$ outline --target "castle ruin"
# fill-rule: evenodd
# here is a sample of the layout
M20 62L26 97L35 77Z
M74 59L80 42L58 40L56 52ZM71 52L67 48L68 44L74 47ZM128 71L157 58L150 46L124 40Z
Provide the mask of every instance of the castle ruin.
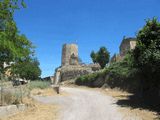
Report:
M127 38L123 39L119 48L120 50L120 56L123 57L128 53L128 51L135 49L136 45L136 39L134 38Z
M78 51L78 45L76 44L64 44L62 47L62 51L61 66L57 68L56 67L55 73L53 78L54 78L53 82L54 84L58 84L59 82L67 80L74 79L82 75L84 75L92 73L96 71L100 70L100 68L99 64L90 64L88 65L84 64L80 64L78 58L79 60ZM136 39L134 38L124 38L121 43L120 47L119 48L119 54L114 54L114 55L111 59L110 63L117 62L123 59L124 57L128 52L136 47Z
M135 49L136 45L136 38L132 38L131 37L127 38L124 38L121 43L119 47L119 54L114 54L110 61L110 63L117 62L123 59L128 52L129 51Z
M78 46L75 44L65 44L63 45L62 54L62 66L69 65L78 65Z
M77 44L64 44L62 48L62 55L61 62L61 66L59 67L55 70L54 79L53 83L56 84L57 84L62 81L73 79L74 79L82 75L87 75L85 74L93 73L95 71L100 69L100 66L97 64L90 64L88 65L84 64L80 64L78 61L78 48Z

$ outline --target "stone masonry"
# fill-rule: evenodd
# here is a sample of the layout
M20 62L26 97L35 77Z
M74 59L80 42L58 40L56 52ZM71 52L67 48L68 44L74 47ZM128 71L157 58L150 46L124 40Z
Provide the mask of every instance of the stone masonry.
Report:
M64 44L62 50L62 62L61 66L56 69L55 72L54 79L55 77L54 82L56 84L57 84L62 81L73 79L74 79L82 75L85 75L93 72L100 69L100 66L96 64L92 64L88 65L84 64L79 64L78 59L78 46L75 44Z
M123 59L128 52L129 51L135 49L136 45L136 38L132 38L128 37L130 38L124 38L121 43L119 49L119 54L114 54L110 61L110 63L117 62Z
M136 39L134 38L125 38L127 39L123 39L123 41L121 43L120 48L119 46L120 52L120 56L123 57L127 54L127 52L135 48L136 44Z
M63 45L62 54L62 66L69 65L78 65L78 46L75 44L65 44Z

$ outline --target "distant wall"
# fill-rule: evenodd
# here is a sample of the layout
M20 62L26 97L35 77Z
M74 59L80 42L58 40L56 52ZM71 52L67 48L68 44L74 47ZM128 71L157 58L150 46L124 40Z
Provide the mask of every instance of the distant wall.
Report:
M70 79L74 79L82 75L86 75L87 74L92 73L92 69L89 67L84 67L80 66L76 65L78 66L72 65L64 67L61 68L61 81L70 80Z

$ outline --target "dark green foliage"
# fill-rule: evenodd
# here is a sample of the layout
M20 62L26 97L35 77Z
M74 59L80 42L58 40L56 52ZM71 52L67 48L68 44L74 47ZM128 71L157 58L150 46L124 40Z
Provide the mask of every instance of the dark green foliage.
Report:
M25 78L29 80L36 80L40 78L41 72L41 71L39 67L39 63L37 59L26 59L26 60L13 64L12 69L12 73L14 74L18 74L21 78Z
M32 43L24 36L26 35L20 34L20 33L13 18L15 10L19 9L20 7L25 5L23 1L17 0L1 0L0 3L0 72L4 72L3 64L4 62L9 63L9 62L18 61L27 57L33 53L32 47L33 49Z
M101 47L97 53L96 53L93 51L92 51L90 56L91 56L93 62L95 63L99 63L99 64L101 67L103 69L109 61L110 55L110 54L106 48L107 47Z
M97 62L96 58L96 54L93 50L90 55L90 56L92 59L93 63L96 63Z
M124 90L133 91L131 92L136 91L139 89L139 79L137 75L137 72L135 68L133 68L132 64L133 62L132 57L130 53L128 53L122 61L114 63L109 66L109 68L107 68L109 72L108 76L108 80L107 78L106 83L112 88L116 87L120 88Z
M126 55L124 59L118 62L112 64L108 67L105 68L105 70L98 73L94 73L90 75L84 76L81 77L77 79L76 83L82 85L93 86L94 82L98 80L99 78L103 78L100 80L105 81L105 82L108 86L112 88L117 87L121 89L136 93L141 96L144 97L150 96L150 98L156 99L160 98L156 96L158 96L160 91L160 39L160 22L155 18L151 19L153 20L148 20L146 21L146 25L138 32L137 37L137 45L135 49L136 50L131 51ZM96 55L96 62L98 57L97 53L92 52L92 57Z
M90 87L94 86L91 84L96 80L97 76L97 74L95 73L93 74L85 75L78 78L77 78L75 83L78 85L90 86Z
M82 85L92 87L101 87L105 82L105 78L104 80L105 76L105 71L101 72L99 72L86 75L80 77L76 79L75 83L78 85ZM96 82L99 77L102 81L100 84L94 83Z
M132 66L133 61L132 58L131 53L128 53L122 61L111 64L108 68L107 66L103 71L96 72L98 73L93 73L88 75L82 76L77 79L76 82L77 85L83 85L91 87L100 87L103 85L95 83L99 80L101 80L103 84L106 83L109 87L113 88L117 87L121 89L130 91L131 92L136 92L140 87L139 88L140 83L139 78L138 79L136 68L135 70Z
M110 55L106 48L105 47L101 47L97 54L97 62L100 64L101 68L104 68L109 61Z
M143 92L153 90L158 92L158 90L160 87L160 22L155 18L151 19L153 20L148 20L146 21L146 25L138 32L137 37L137 41L138 39L137 45L134 51L133 52L134 63L134 67L138 69L138 74L140 75Z

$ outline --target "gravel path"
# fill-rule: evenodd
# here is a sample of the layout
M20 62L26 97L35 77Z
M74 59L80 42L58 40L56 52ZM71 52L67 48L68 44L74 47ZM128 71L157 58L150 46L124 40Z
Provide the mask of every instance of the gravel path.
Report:
M85 89L75 88L67 88L65 87L60 89L63 89L61 90L67 92L71 95L65 96L50 96L46 97L36 96L34 98L39 101L44 103L48 103L53 104L51 103L58 104L61 106L60 116L60 120L124 120L122 115L117 111L118 107L115 103L116 101L112 97L104 95L100 92L98 91L94 91Z

